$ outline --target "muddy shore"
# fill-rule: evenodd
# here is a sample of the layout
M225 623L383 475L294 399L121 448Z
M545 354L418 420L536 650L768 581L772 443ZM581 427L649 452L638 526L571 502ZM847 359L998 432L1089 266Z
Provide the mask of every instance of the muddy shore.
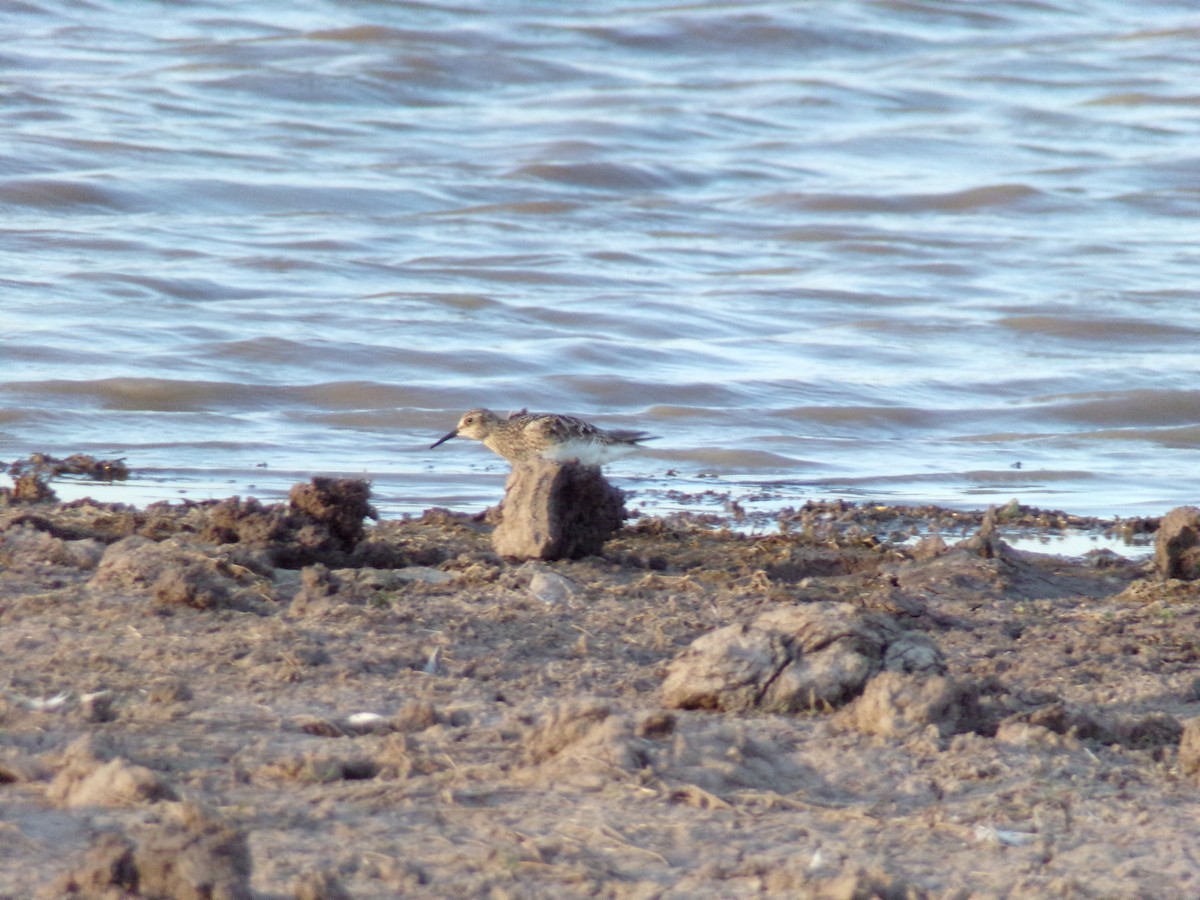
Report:
M992 514L826 503L789 511L770 533L743 534L731 518L633 518L598 557L551 563L510 563L493 554L489 519L433 509L419 518L371 523L368 489L358 481L299 485L290 504L270 507L247 500L134 507L30 498L0 512L0 897L741 897L1200 897L1200 856L1195 849L1200 748L1188 721L1200 715L1200 582L1160 578L1152 564L1101 551L1073 559L1011 550L1004 536L1073 527L1151 532L1157 521L1106 523L1012 506Z

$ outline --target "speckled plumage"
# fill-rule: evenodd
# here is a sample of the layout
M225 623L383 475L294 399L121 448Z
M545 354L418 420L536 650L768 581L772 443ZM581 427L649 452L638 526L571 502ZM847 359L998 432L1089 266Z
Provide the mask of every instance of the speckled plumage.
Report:
M478 408L464 414L455 429L431 445L431 449L454 437L463 437L481 441L486 447L513 463L537 457L563 462L574 460L586 465L598 465L638 448L640 442L654 437L643 431L605 430L575 417L560 414L532 413L522 410L507 417L500 416L488 409Z

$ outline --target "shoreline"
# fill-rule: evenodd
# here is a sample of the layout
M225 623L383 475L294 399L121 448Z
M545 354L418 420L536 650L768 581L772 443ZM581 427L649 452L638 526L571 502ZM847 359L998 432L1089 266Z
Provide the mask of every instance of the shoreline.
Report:
M774 534L748 534L691 516L632 518L598 557L551 563L507 563L492 552L487 517L436 510L359 529L369 501L361 482L298 486L290 506L241 499L135 507L74 501L0 509L0 649L11 671L0 698L0 821L10 838L0 850L0 896L106 896L119 872L137 871L143 893L184 891L167 862L183 851L228 897L502 896L853 896L855 891L910 897L1182 895L1200 883L1200 865L1186 852L1199 806L1192 721L1200 710L1200 582L1160 579L1153 564L1102 550L1074 558L1012 550L1004 534L1106 527L1145 537L1156 520L1116 522L1012 506L978 514L940 508L808 504Z

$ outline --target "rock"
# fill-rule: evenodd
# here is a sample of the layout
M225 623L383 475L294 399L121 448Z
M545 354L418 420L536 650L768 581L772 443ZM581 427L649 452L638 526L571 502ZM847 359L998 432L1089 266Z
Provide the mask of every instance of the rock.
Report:
M888 644L883 661L884 670L890 672L942 675L946 673L946 665L940 649L927 635L917 632L905 632Z
M202 563L191 563L180 569L173 568L165 570L153 584L153 595L160 604L185 606L200 609L220 609L229 606L230 592L227 579Z
M144 590L153 584L168 569L175 566L185 566L202 556L198 551L172 540L159 543L138 535L132 535L114 543L108 547L89 582L91 587L135 588Z
M1200 508L1192 506L1174 508L1162 518L1156 537L1155 556L1156 569L1162 579L1200 580Z
M27 472L14 477L12 488L0 487L0 506L12 506L24 504L32 504L57 500L57 496L47 482L48 476L37 472Z
M901 631L890 619L840 603L821 603L768 611L748 624L727 626L698 638L670 664L661 692L667 707L720 709L725 711L759 709L778 712L824 709L844 704L859 694L869 679L885 668L939 672L943 670L941 655L929 639Z
M493 546L498 555L508 558L548 560L598 555L603 545L622 525L625 517L624 494L605 479L598 467L535 459L514 464L500 509L501 520L493 532Z
M60 796L65 806L130 806L176 799L174 791L158 775L143 766L135 766L117 758L102 764L79 780L74 780L75 772L62 773L53 781L47 794L51 797Z
M0 748L0 786L11 784L47 780L51 773L43 761L37 757L29 755L10 747Z
M529 592L535 598L549 605L556 605L579 599L583 594L582 589L575 582L536 563L529 562L521 568L530 570Z
M740 723L729 723L719 718L686 721L655 756L655 773L669 785L679 785L674 792L678 800L693 805L705 805L705 793L732 802L739 791L749 790L787 795L802 791L809 796L825 795L829 788L815 771L795 758L795 747L787 743L756 737ZM697 796L690 788L699 788L704 794Z
M289 507L295 514L321 526L327 535L319 535L319 544L332 543L337 549L352 550L364 535L364 518L376 516L369 503L370 487L368 482L355 479L337 479L325 477L315 477L308 483L298 483L289 491Z
M700 636L670 664L662 689L663 701L666 706L677 708L705 708L729 710L746 710L759 705L764 687L789 660L789 651L778 634L742 624L728 626Z

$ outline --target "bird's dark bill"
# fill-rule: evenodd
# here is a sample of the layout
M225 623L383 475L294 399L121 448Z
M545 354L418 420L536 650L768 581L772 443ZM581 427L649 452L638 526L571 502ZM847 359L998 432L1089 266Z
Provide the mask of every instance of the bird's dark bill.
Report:
M433 449L450 439L457 437L457 429L445 435L430 446L430 449Z

